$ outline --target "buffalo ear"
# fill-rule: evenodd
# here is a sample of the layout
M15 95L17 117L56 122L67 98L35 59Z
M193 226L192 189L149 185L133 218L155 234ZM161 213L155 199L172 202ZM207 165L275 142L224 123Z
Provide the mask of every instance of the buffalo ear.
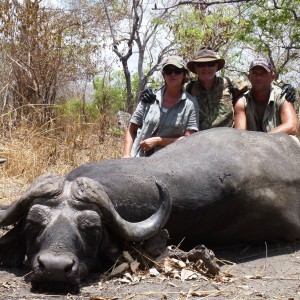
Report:
M23 236L23 232L25 221L23 220L18 223L15 227L10 230L0 238L0 265L3 267L18 267L22 266L25 258L26 250L25 242Z

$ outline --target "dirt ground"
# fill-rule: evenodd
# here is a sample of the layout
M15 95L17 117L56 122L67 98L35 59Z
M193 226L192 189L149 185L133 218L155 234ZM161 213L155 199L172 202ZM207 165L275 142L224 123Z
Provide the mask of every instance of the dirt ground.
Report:
M30 284L25 279L29 270L14 270L0 269L0 299L85 299L96 300L132 299L136 300L153 299L277 299L291 300L300 298L300 241L291 244L275 243L265 243L257 245L243 245L232 247L213 249L217 258L222 262L220 275L213 278L209 278L198 273L176 279L161 273L147 271L137 276L127 273L127 275L113 277L109 279L100 279L100 274L92 274L87 282L83 283L80 294L76 295L51 295L32 293Z

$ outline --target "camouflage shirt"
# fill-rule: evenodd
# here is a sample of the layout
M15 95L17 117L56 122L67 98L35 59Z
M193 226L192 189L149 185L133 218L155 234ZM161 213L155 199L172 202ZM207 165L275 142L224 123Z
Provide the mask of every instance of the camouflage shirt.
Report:
M233 78L230 81L232 85L232 88L229 87L229 82L225 78L215 76L213 86L211 90L207 90L201 85L199 81L192 81L188 83L186 89L190 94L196 98L199 104L199 129L202 130L208 129L214 127L233 127L233 99L240 96L247 91L250 87L250 83L241 80L237 80Z

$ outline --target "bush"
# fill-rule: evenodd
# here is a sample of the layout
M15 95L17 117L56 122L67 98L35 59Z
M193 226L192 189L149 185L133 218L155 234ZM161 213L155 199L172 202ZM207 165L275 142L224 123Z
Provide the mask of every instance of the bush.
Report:
M100 117L100 112L97 108L97 106L93 103L88 103L84 102L79 99L72 99L64 103L55 105L55 115L59 115L69 119L76 120L84 118L86 120L93 121Z
M93 104L97 107L100 112L104 113L107 111L111 111L115 113L120 110L126 111L126 102L127 96L125 88L125 80L123 75L119 72L113 72L109 78L101 77L95 77L93 83L94 89L95 91Z

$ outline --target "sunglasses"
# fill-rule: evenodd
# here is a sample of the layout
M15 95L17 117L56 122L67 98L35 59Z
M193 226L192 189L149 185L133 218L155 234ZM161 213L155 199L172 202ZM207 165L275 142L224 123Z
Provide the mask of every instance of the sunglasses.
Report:
M216 63L218 62L212 61L208 62L197 62L194 64L198 67L206 67L204 66L210 67L214 67L218 64Z
M165 69L163 70L163 74L168 75L172 75L174 73L177 75L181 74L185 71L184 70L182 67L181 69L177 68L176 69L172 68L173 69Z
M206 46L202 47L198 50L202 50L206 49L215 51L214 48Z

